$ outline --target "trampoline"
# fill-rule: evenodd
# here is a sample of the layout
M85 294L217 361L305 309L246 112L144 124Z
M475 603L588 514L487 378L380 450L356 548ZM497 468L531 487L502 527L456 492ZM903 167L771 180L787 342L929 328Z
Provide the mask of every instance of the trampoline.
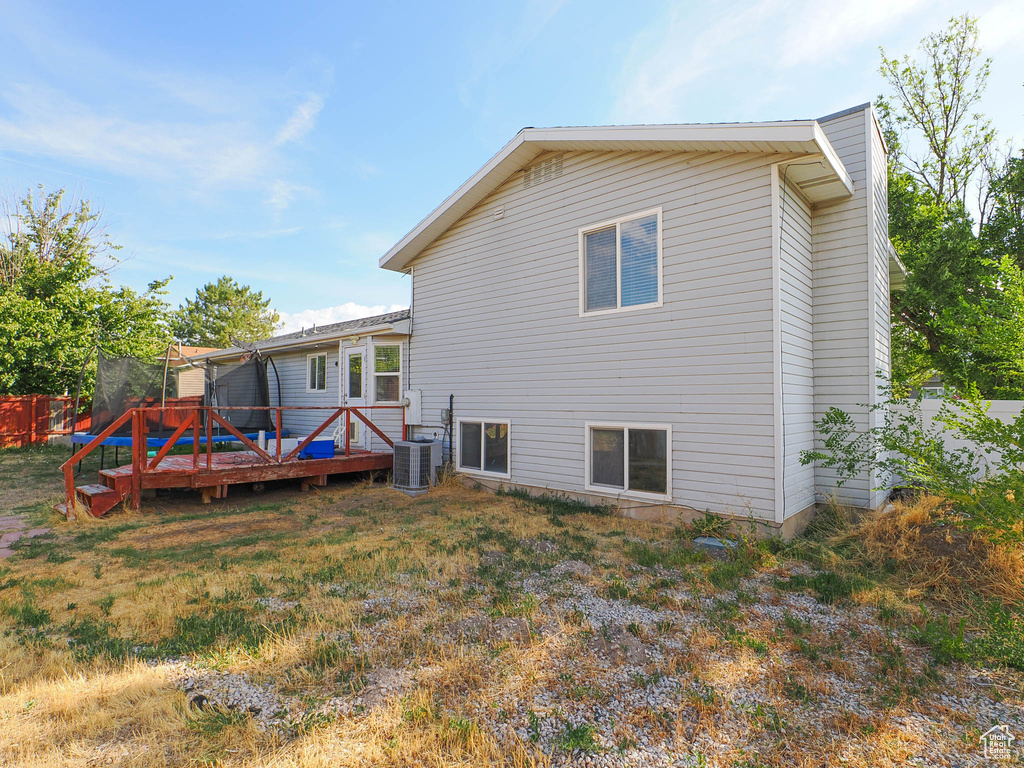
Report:
M201 365L205 370L205 391L200 396L191 392L179 397L178 376L168 369L170 350L163 363L109 355L97 349L96 380L89 433L75 432L70 436L72 446L91 443L129 409L154 409L146 415L146 449L158 449L164 446L181 425L183 419L191 417L192 407L203 406L221 410L219 415L249 440L256 441L262 431L271 442L278 438L272 428L269 411L268 362L278 371L270 358L263 358L257 353L243 358L239 363L220 365ZM118 463L118 448L132 448L131 424L125 424L98 444L101 450L100 467L105 467L105 447L114 447L114 463ZM200 435L199 444L242 443L235 435L222 432L219 424L213 427L211 436ZM194 438L190 433L177 439L173 446L193 446ZM287 430L281 429L281 438L287 437ZM278 376L278 402L280 402L280 381Z

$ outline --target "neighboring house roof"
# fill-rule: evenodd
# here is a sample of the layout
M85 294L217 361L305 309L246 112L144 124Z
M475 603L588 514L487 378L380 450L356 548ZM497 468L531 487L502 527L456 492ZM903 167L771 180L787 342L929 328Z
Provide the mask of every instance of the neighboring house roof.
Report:
M362 335L369 333L388 332L408 333L408 328L400 325L407 322L411 316L410 310L406 309L395 312L326 325L289 333L254 342L250 348L262 351L280 350L295 347L302 347L357 334ZM232 347L222 350L218 350L213 354L202 356L208 359L220 359L240 356L250 350L237 347Z
M216 352L220 352L220 348L192 346L176 344L170 348L169 367L178 367L190 364L190 358L199 357L204 357Z
M475 174L380 259L382 268L401 271L424 249L516 172L525 167L541 153L551 151L710 151L764 153L786 153L799 155L788 168L788 179L796 183L812 203L843 199L853 194L854 187L851 178L816 120L778 122L538 128L524 128ZM807 156L820 156L821 163L807 163Z

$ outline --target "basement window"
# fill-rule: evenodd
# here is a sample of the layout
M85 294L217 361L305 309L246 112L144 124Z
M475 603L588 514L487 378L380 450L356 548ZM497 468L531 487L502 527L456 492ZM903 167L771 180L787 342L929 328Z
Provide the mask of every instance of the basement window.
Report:
M458 420L458 470L507 478L510 476L510 442L508 421L480 419L482 420Z
M327 353L311 354L307 358L307 392L327 391Z
M670 497L671 459L671 427L659 425L587 424L586 429L587 451L587 489L599 492L615 491L637 496L665 500Z
M594 314L662 306L662 277L661 208L582 228L578 231L580 271L580 314Z

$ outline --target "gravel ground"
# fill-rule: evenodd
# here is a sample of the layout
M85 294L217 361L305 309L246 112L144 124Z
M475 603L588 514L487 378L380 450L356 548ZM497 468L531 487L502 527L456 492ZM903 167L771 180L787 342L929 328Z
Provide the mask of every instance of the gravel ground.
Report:
M608 583L594 578L590 564L566 559L545 572L521 575L508 586L535 605L523 616L494 616L484 597L485 585L471 573L457 588L407 576L373 590L342 583L320 585L324 594L360 598L361 622L328 638L372 659L400 658L400 638L418 634L451 656L475 654L507 676L517 674L512 649L542 648L548 660L542 673L493 696L467 696L457 715L471 718L506 747L519 746L554 765L639 766L758 765L758 757L785 754L788 744L842 743L851 761L869 759L884 734L889 763L929 766L979 764L978 735L999 722L1024 739L1024 718L1018 678L959 667L932 668L925 653L884 626L873 608L825 605L805 593L777 589L777 572L742 581L739 589L710 595L690 591L680 574L638 567L619 587L631 595L656 594L658 606L611 596ZM310 696L285 695L274 682L172 662L173 677L195 708L218 707L247 712L260 728L291 736L309 719L321 716L360 718L442 675L443 668L410 660L367 670L356 693L313 701ZM270 612L292 609L296 602L263 597L259 603ZM895 702L885 700L896 680L912 693ZM489 552L485 566L500 565L504 560ZM479 595L465 600L466 589Z

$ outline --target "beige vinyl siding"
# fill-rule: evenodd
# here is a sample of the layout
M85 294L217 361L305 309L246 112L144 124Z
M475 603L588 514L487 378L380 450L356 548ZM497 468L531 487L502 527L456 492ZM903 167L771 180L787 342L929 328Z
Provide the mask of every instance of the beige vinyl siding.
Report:
M414 326L410 355L412 381L423 392L424 434L440 433L439 413L453 393L457 418L491 417L510 420L512 483L575 492L584 488L584 422L669 423L672 427L673 501L691 507L774 518L772 290L770 166L779 156L701 153L565 152L561 176L524 189L522 172L515 174L414 260ZM661 206L664 307L579 317L578 228ZM505 206L503 219L493 217L496 207Z
M317 349L305 349L276 352L270 354L280 376L281 402L278 402L278 392L273 365L268 364L268 381L271 405L281 405L291 407L338 407L338 351L336 342L325 342ZM330 415L330 411L292 411L284 410L282 414L283 427L293 436L304 436L309 434ZM327 385L325 391L307 392L307 356L316 353L327 353ZM320 435L329 439L331 435L331 428Z
M823 129L854 182L855 192L851 199L817 209L812 221L813 243L813 292L814 410L815 418L821 418L830 406L836 406L849 412L862 430L870 425L863 404L870 402L874 379L875 315L870 240L871 236L869 196L868 157L865 110L857 110L820 123ZM864 474L844 484L839 495L844 501L861 507L872 505L871 479ZM836 474L816 466L815 475L819 499L836 491Z
M880 129L870 111L867 115L866 130L870 138L869 148L870 154L872 209L873 267L874 360L875 370L887 380L891 377L891 352L890 343L891 321L889 291L889 250L887 179L887 160ZM884 479L876 474L871 480L874 491L871 506L877 506L884 502L887 491L882 487ZM871 416L876 425L881 417L877 412Z
M206 373L204 368L200 367L183 366L175 369L178 379L178 386L177 393L179 397L205 396L206 390Z
M782 350L783 462L784 518L796 514L815 503L814 467L800 465L800 453L813 447L814 426L813 287L811 208L791 183L785 183L784 173L780 188L780 322Z
M339 407L341 367L337 341L322 343L319 349L310 348L277 352L272 355L280 373L283 406L325 406L333 409ZM292 436L308 435L330 415L330 410L317 411L283 411L283 424ZM327 352L327 390L320 392L306 392L307 355ZM393 441L401 438L402 414L399 409L367 409L363 412ZM372 337L375 342L400 344L402 351L402 364L401 391L408 389L408 345L404 336L385 336ZM390 447L370 431L368 449L386 452ZM272 367L268 371L271 403L277 406L277 390ZM364 337L359 344L367 347L367 358L365 365L372 366L371 337ZM322 438L331 438L337 424L333 424L320 434ZM365 384L365 391L369 394L373 385L372 375L368 375ZM342 342L343 348L348 348L348 340ZM367 405L373 404L372 398L368 396Z

